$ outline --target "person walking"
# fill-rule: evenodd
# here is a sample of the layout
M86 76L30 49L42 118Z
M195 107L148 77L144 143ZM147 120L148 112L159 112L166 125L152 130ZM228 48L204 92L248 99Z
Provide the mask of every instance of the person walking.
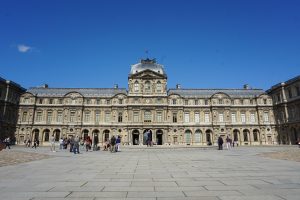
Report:
M62 137L61 137L59 141L60 146L60 150L62 150L64 146L64 141Z
M37 145L37 141L39 140L35 139L33 143L32 149L33 148L35 148L36 150Z
M218 150L222 150L223 148L223 140L221 136L219 136L218 141L218 148L219 146Z
M119 135L116 140L116 152L119 152L120 150L121 137Z
M5 138L4 142L5 146L5 150L8 146L8 149L10 149L10 137L6 137L8 138Z

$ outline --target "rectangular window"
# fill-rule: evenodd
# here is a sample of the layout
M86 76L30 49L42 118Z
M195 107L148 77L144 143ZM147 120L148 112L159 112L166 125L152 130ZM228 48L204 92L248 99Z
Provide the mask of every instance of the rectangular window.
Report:
M209 113L205 113L205 118L204 116L205 123L209 123L210 120Z
M48 111L47 114L47 123L51 123L52 121L52 111Z
M221 99L219 99L219 104L223 104L223 100Z
M195 100L195 105L199 105L199 101L197 100Z
M176 103L176 99L171 100L173 101L173 105L176 105L177 101Z
M267 99L263 99L264 104L267 104Z
M145 111L144 116L144 122L151 122L152 120L152 118L151 111Z
M90 122L90 112L88 111L85 112L84 121L86 122Z
M111 116L110 112L106 112L105 115L105 122L110 122L110 114Z
M122 118L122 113L119 113L118 116L118 122L122 122L123 121Z
M188 105L188 100L185 100L185 105Z
M208 105L208 100L205 100L205 105Z
M75 117L76 113L75 111L71 111L70 114L70 122L75 122L76 118L75 119L76 115Z
M43 99L39 99L39 104L42 104L43 103Z
M138 122L139 120L139 112L134 112L133 115L133 120L134 122Z
M29 103L29 98L25 98L24 101L24 103Z
M219 113L219 122L224 122L224 117L223 113Z
M157 104L161 104L162 103L162 99L161 98L157 98Z
M40 111L38 111L36 116L36 120L37 122L41 122L42 120L42 112Z
M244 123L246 122L246 118L245 113L241 113L241 122Z
M196 112L195 115L195 123L200 123L200 116L199 112Z
M97 103L99 106L100 102L100 99L97 99L96 101L96 105Z
M231 113L231 117L232 123L236 123L236 114L235 113Z
M49 99L49 104L53 104L53 99Z
M58 111L57 116L57 122L62 122L63 114L63 112L62 111Z
M190 121L190 117L188 112L184 113L184 121L185 123L189 123Z
M119 99L119 104L123 104L123 99Z
M281 100L280 94L277 94L277 101L280 102Z
M173 123L177 123L177 113L173 113Z
M110 100L106 100L106 104L110 104Z
M27 120L27 112L23 112L22 119L23 122L26 122Z
M86 104L90 104L91 102L91 100L90 99L86 99Z
M255 123L255 114L253 113L250 114L250 119L251 123Z
M269 116L268 112L264 112L264 122L269 122Z
M157 112L157 122L162 122L162 112Z
M59 99L59 104L63 104L63 99Z
M95 116L95 122L99 122L100 120L100 111L96 111Z

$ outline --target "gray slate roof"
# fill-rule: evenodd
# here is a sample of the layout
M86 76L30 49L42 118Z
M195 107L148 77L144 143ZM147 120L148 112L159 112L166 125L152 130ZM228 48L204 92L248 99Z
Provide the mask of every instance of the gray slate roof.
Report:
M154 59L150 59L148 58L144 60L142 59L140 63L135 64L131 66L131 68L130 75L135 74L148 69L152 71L156 72L160 74L166 75L163 65L156 63L156 60Z
M177 94L183 97L188 97L193 98L191 97L200 98L209 98L213 95L217 93L224 93L228 95L233 98L253 98L262 94L266 94L265 93L263 90L259 89L171 89L168 91L168 95L175 94Z
M127 92L125 88L49 88L33 87L35 88L30 88L26 91L41 97L47 97L51 96L56 97L62 97L71 92L77 92L81 94L85 97L111 97L116 95L117 94L123 94L127 95Z

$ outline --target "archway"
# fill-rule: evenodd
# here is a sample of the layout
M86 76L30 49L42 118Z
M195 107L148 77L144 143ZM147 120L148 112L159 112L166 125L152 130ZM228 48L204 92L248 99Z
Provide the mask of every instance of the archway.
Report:
M82 132L82 137L84 141L85 141L88 136L89 131L86 129L85 128Z
M55 139L55 141L59 141L60 137L60 130L59 129L55 129L53 132Z
M239 140L239 134L240 134L239 130L235 129L233 131L233 140L234 142L238 142Z
M146 145L152 143L152 131L150 129L146 129L145 131L144 129L143 136L143 145Z
M132 144L135 145L139 145L139 131L137 130L133 130L132 135Z
M35 140L39 140L39 130L38 129L34 129L32 133L32 140L34 141Z
M110 137L109 134L110 136L110 131L106 129L106 130L103 131L104 138L103 142L104 140L104 142L109 141Z
M100 131L98 129L94 129L96 130L93 130L92 135L93 133L93 143L98 144L99 142L99 135Z
M244 143L245 142L249 142L249 133L250 133L248 129L244 129L243 132Z
M195 132L194 138L195 137L194 139L196 140L194 140L196 144L199 144L201 141L201 135L202 133L200 129L197 129Z
M253 132L253 141L255 142L259 142L260 140L260 134L258 129L254 129Z
M49 141L50 130L49 129L45 129L43 132L44 141L46 142L50 142Z
M156 144L158 145L162 145L163 143L163 131L161 130L157 130L156 133Z
M191 143L191 136L192 132L190 130L186 130L185 133L185 141L187 145L190 145Z
M208 145L212 145L212 132L209 128L208 130L206 130L205 134L206 132L206 141Z

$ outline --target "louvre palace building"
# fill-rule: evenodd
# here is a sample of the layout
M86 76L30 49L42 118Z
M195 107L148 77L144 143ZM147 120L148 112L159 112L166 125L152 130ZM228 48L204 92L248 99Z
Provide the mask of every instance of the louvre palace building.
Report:
M174 88L167 88L167 75L164 67L152 59L146 58L136 64L132 65L128 77L128 89L120 88L116 85L112 88L53 88L46 86L29 88L20 98L18 113L19 117L16 127L15 136L18 144L22 144L27 139L38 139L43 146L49 144L49 137L53 134L57 142L62 137L68 137L78 135L85 139L88 135L92 138L98 137L100 145L113 135L121 136L123 145L145 145L148 138L156 145L201 145L216 144L218 136L229 137L240 145L271 145L283 143L289 143L297 137L300 131L299 122L299 96L297 92L298 103L293 116L298 118L294 126L293 138L280 135L280 131L287 133L291 128L284 126L280 127L276 125L279 117L283 124L289 113L282 85L275 87L266 92L260 89L251 89L246 85L241 89L183 89L179 84ZM276 110L273 106L274 99L281 101L276 104ZM274 110L278 111L285 114L274 114ZM296 82L300 87L299 76Z

